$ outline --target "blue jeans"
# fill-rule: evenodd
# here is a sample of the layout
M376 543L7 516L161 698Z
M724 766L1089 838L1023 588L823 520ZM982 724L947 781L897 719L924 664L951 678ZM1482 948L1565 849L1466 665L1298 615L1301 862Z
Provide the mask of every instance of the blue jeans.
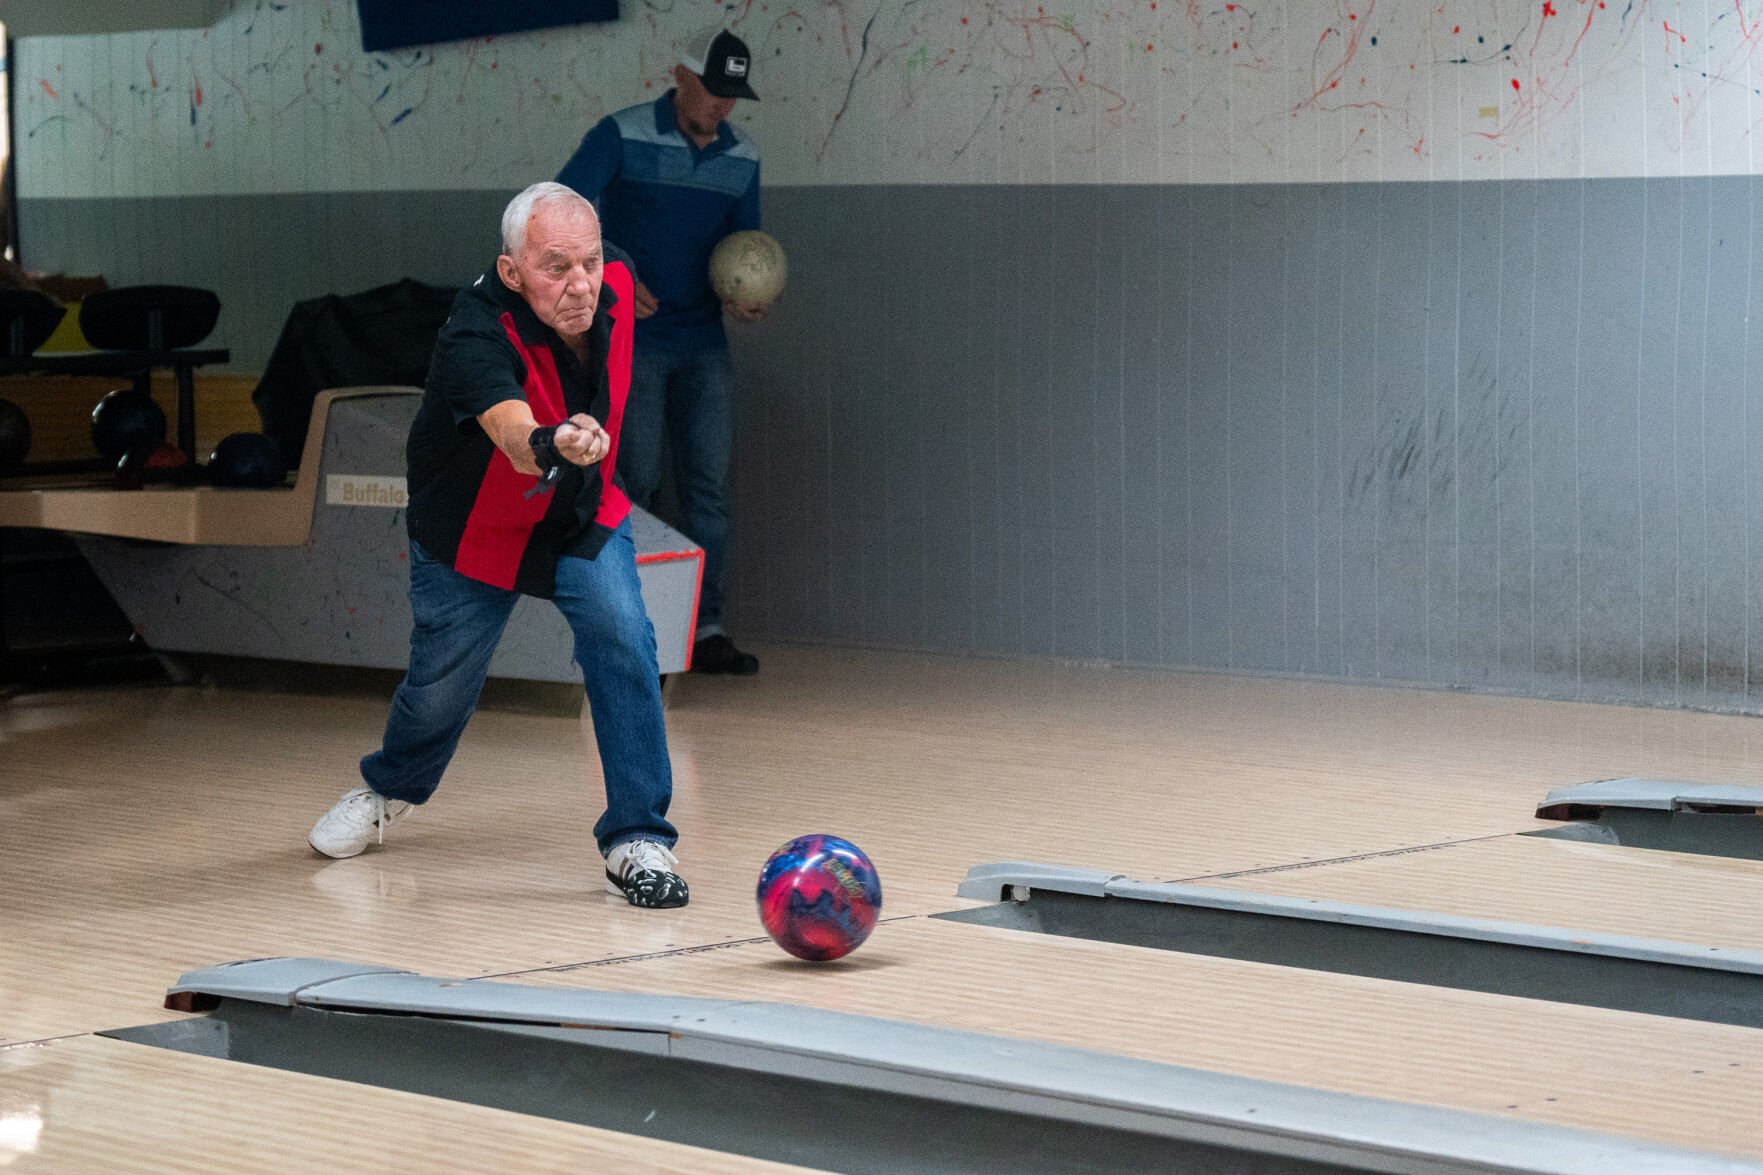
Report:
M736 379L727 349L690 353L661 350L639 344L634 354L631 386L619 438L618 470L631 501L648 511L660 482L664 430L672 455L682 531L706 552L696 631L697 640L724 631L724 570L729 531L726 484L732 444L732 399Z
M560 558L554 602L569 622L591 712L605 783L607 806L593 832L603 854L624 841L645 837L672 846L678 834L665 818L673 790L658 680L654 632L642 603L628 519L594 559ZM490 659L520 594L464 577L411 543L410 594L414 617L409 668L393 699L381 748L360 761L363 780L385 798L421 804L434 793L478 702Z

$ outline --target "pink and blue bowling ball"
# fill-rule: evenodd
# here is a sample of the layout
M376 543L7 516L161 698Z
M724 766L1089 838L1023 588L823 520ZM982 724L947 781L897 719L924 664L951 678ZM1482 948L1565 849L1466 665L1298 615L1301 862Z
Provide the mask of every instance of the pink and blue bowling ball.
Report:
M799 958L817 962L837 959L853 951L869 936L878 919L882 903L880 880L869 858L855 844L831 835L810 835L794 839L772 854L762 869L757 888L759 915L766 932L783 950Z

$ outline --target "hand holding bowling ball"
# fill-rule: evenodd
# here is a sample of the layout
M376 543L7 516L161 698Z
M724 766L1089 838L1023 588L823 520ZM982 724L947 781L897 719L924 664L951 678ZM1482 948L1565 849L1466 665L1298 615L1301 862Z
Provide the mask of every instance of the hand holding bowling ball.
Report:
M756 895L761 922L772 939L789 954L808 961L830 961L850 953L870 935L880 915L882 897L878 875L868 857L854 844L832 835L813 835L796 838L772 854L762 869Z

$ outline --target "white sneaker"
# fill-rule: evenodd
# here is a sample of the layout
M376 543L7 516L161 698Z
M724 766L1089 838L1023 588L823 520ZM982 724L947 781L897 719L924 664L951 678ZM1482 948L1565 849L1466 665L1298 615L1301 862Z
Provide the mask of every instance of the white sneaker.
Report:
M410 810L413 805L400 801L389 801L364 785L349 790L317 821L309 835L309 843L315 851L333 858L349 858L360 854L377 838L382 844L384 827Z
M686 881L675 872L679 861L669 848L653 840L639 839L617 844L606 857L606 888L609 893L626 898L631 905L647 908L672 908L686 905L690 897Z

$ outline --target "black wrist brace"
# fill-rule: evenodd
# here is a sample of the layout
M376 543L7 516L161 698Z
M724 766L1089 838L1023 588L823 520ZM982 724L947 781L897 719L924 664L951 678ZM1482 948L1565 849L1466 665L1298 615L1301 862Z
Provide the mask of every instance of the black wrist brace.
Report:
M539 481L525 494L527 498L552 489L568 463L556 447L557 426L535 428L529 435L528 442L540 471Z

